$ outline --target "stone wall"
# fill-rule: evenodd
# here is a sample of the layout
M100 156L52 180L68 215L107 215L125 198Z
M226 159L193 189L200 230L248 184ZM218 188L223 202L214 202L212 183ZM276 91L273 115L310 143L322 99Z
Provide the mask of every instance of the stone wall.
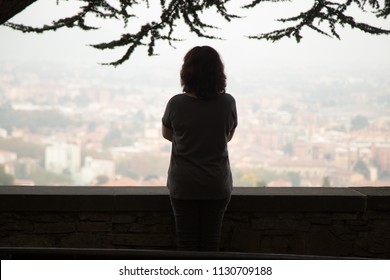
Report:
M94 212L76 213L51 213L31 212L9 213L10 212L1 214L0 246L5 247L45 247L68 248L122 248L157 249L174 249L173 222L169 213L165 212L161 213L144 212L136 213L98 213Z
M390 258L390 188L236 188L224 220L221 247L223 251L291 254L348 257L363 257ZM175 249L174 223L166 188L140 188L40 187L1 187L0 189L0 247L96 248L141 249L163 249L171 250Z

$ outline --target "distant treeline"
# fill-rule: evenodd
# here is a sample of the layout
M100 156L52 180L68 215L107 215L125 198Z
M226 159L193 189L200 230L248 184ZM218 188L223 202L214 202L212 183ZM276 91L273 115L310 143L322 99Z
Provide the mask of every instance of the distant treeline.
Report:
M37 132L43 129L48 129L63 128L74 124L74 122L59 112L54 110L25 111L15 111L9 103L5 103L0 105L0 127L5 129L9 132L11 132L13 128L25 128L32 132Z
M39 160L39 162L44 162L45 146L42 144L35 143L31 143L24 141L25 140L15 138L5 139L0 138L0 150L5 150L14 152L17 154L18 158L22 157L33 158Z

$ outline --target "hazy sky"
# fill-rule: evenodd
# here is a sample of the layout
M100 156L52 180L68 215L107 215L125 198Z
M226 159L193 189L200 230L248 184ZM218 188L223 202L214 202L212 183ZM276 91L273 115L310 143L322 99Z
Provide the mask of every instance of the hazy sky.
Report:
M176 36L186 40L175 44L176 48L171 48L165 42L157 44L156 49L160 56L148 57L146 48L141 47L136 50L133 57L123 65L116 68L109 66L100 66L98 62L109 62L120 58L126 49L101 51L88 46L88 44L98 43L118 38L122 31L119 24L98 22L102 30L86 32L74 29L63 30L41 34L25 34L0 26L0 62L6 60L34 61L41 64L51 61L63 61L77 66L81 65L116 75L130 75L135 72L141 72L153 79L158 76L166 77L166 81L171 81L172 87L180 89L178 75L184 54L195 45L211 45L219 51L225 63L228 80L233 81L233 90L239 90L239 82L248 82L248 77L255 77L262 73L275 74L296 69L303 69L312 75L325 72L331 74L340 69L351 71L373 67L390 67L390 36L371 36L350 28L339 29L342 40L328 38L308 29L304 31L302 43L297 44L294 39L285 39L275 43L246 39L244 35L253 35L272 30L279 25L273 20L280 17L297 15L302 8L310 6L312 1L297 1L293 3L273 4L263 4L251 10L232 10L246 17L229 23L224 22L214 13L206 13L204 17L222 28L211 32L225 39L221 41L215 40L200 39L189 32L186 26L178 26ZM39 0L10 21L40 26L62 16L70 15L74 9L67 1L57 6L55 0ZM147 12L140 9L138 22L158 16L158 0L151 0L152 9ZM390 29L390 20L380 21L374 19L378 26ZM232 1L241 4L250 1ZM128 82L134 83L141 82L135 79ZM369 15L362 15L365 19Z

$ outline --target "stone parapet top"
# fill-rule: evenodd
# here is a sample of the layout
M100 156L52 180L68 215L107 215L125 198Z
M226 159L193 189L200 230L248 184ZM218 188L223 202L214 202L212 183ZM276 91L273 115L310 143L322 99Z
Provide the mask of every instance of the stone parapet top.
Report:
M29 211L78 212L82 211L99 212L154 211L171 211L167 187L51 187L37 186L33 187L11 186L0 186L0 211ZM251 188L235 187L228 211L241 212L365 212L369 210L390 211L390 187L331 188L312 188L304 187L282 188Z

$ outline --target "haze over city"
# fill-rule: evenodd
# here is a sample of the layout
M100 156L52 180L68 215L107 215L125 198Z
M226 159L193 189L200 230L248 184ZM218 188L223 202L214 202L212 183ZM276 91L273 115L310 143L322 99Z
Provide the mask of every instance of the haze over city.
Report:
M205 15L222 29L211 31L225 40L206 40L189 33L186 27L178 27L178 37L186 40L174 43L176 49L159 42L156 47L157 56L148 57L146 48L139 47L129 61L116 68L97 64L118 59L125 50L101 51L86 46L118 37L121 30L114 22L106 26L97 21L103 28L99 31L62 30L43 34L23 34L3 26L0 27L0 161L5 173L13 176L15 184L56 185L165 185L171 145L161 137L161 119L166 103L171 96L181 92L179 74L184 54L194 45L211 45L219 51L225 64L227 76L227 91L237 99L239 122L235 137L229 145L230 159L233 170L235 186L269 186L381 186L390 185L390 64L390 37L369 35L346 28L340 30L341 40L332 39L306 29L301 44L287 39L274 43L249 39L243 36L269 31L278 26L273 19L296 13L305 4L301 2L299 7L284 8L281 14L281 4L271 4L245 12L246 17L227 24L209 13ZM54 2L41 0L10 20L35 25L41 25L72 11L65 2L58 6ZM389 22L377 22L381 27L390 29Z

